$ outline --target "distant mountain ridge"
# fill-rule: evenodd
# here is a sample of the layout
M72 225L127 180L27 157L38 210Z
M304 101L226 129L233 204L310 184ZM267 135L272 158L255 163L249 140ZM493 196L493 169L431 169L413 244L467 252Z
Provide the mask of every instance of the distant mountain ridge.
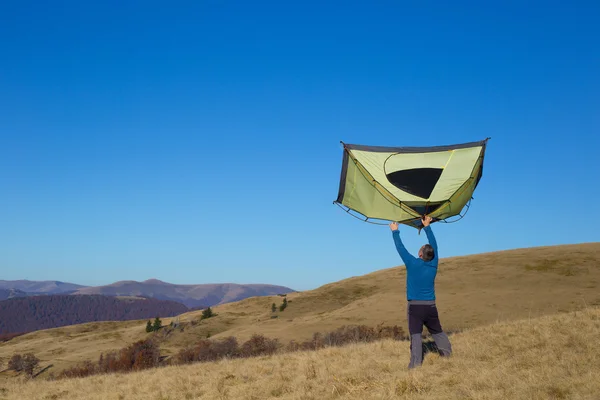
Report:
M74 294L98 294L112 296L133 296L146 297L180 302L190 308L204 307L242 300L249 297L273 295L290 293L295 291L289 287L265 284L236 284L232 283L212 284L173 284L154 279L149 279L143 282L131 281L120 281L109 285L94 287L88 287L77 290Z
M227 283L205 284L191 284L187 285L173 284L155 279L149 279L141 282L129 280L116 282L108 285L100 286L86 286L58 281L38 281L20 280L12 281L0 280L0 296L0 300L15 297L21 297L29 295L56 294L99 295L112 296L133 296L175 301L191 308L207 307L242 300L249 297L274 295L291 293L296 291L288 287L268 284L241 284ZM16 291L10 295L10 289Z
M12 281L0 280L0 289L16 289L29 294L58 294L72 292L87 286L58 281L41 281L19 280Z

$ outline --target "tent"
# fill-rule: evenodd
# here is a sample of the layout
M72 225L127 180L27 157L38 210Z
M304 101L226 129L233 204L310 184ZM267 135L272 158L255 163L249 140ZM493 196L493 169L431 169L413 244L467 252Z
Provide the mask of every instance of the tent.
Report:
M481 141L443 146L421 147L390 147L349 144L342 143L344 150L338 196L334 203L344 208L350 213L358 213L360 218L368 222L374 220L395 221L420 229L422 215L430 215L434 221L446 221L450 218L461 214L462 210L470 205L473 193L482 177L487 139Z

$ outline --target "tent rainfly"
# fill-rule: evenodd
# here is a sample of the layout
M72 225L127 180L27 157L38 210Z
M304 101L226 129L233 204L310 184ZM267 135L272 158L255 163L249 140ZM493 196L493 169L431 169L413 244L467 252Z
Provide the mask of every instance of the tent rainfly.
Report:
M338 197L334 202L349 211L353 211L363 216L365 221L374 220L395 221L418 229L422 228L421 219L422 215L429 215L436 221L447 221L448 218L459 215L465 206L469 206L473 193L482 177L484 156L488 138L482 141L443 146L425 147L390 147L358 145L341 143L344 148Z

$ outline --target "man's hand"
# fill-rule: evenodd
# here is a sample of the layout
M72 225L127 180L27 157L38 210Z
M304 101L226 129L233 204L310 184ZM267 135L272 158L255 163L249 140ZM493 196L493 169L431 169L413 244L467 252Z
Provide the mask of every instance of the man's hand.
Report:
M398 223L394 222L389 225L391 230L394 231L398 230Z
M425 227L429 226L432 220L433 219L429 216L425 216L423 217L422 218L422 223L424 227Z

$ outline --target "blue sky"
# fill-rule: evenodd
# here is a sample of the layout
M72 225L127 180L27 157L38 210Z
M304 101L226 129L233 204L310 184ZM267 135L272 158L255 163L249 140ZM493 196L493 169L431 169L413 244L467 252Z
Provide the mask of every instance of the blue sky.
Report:
M361 223L332 204L337 194L342 153L339 141L372 145L421 146L459 143L490 138L483 177L468 215L456 224L434 226L442 257L524 247L599 241L594 209L599 198L600 58L600 7L597 2L500 2L491 7L485 2L326 2L244 2L210 1L186 2L23 2L0 4L0 279L54 279L89 285L156 278L175 283L274 283L302 290L400 264L388 227ZM414 253L427 238L404 226L401 235Z

